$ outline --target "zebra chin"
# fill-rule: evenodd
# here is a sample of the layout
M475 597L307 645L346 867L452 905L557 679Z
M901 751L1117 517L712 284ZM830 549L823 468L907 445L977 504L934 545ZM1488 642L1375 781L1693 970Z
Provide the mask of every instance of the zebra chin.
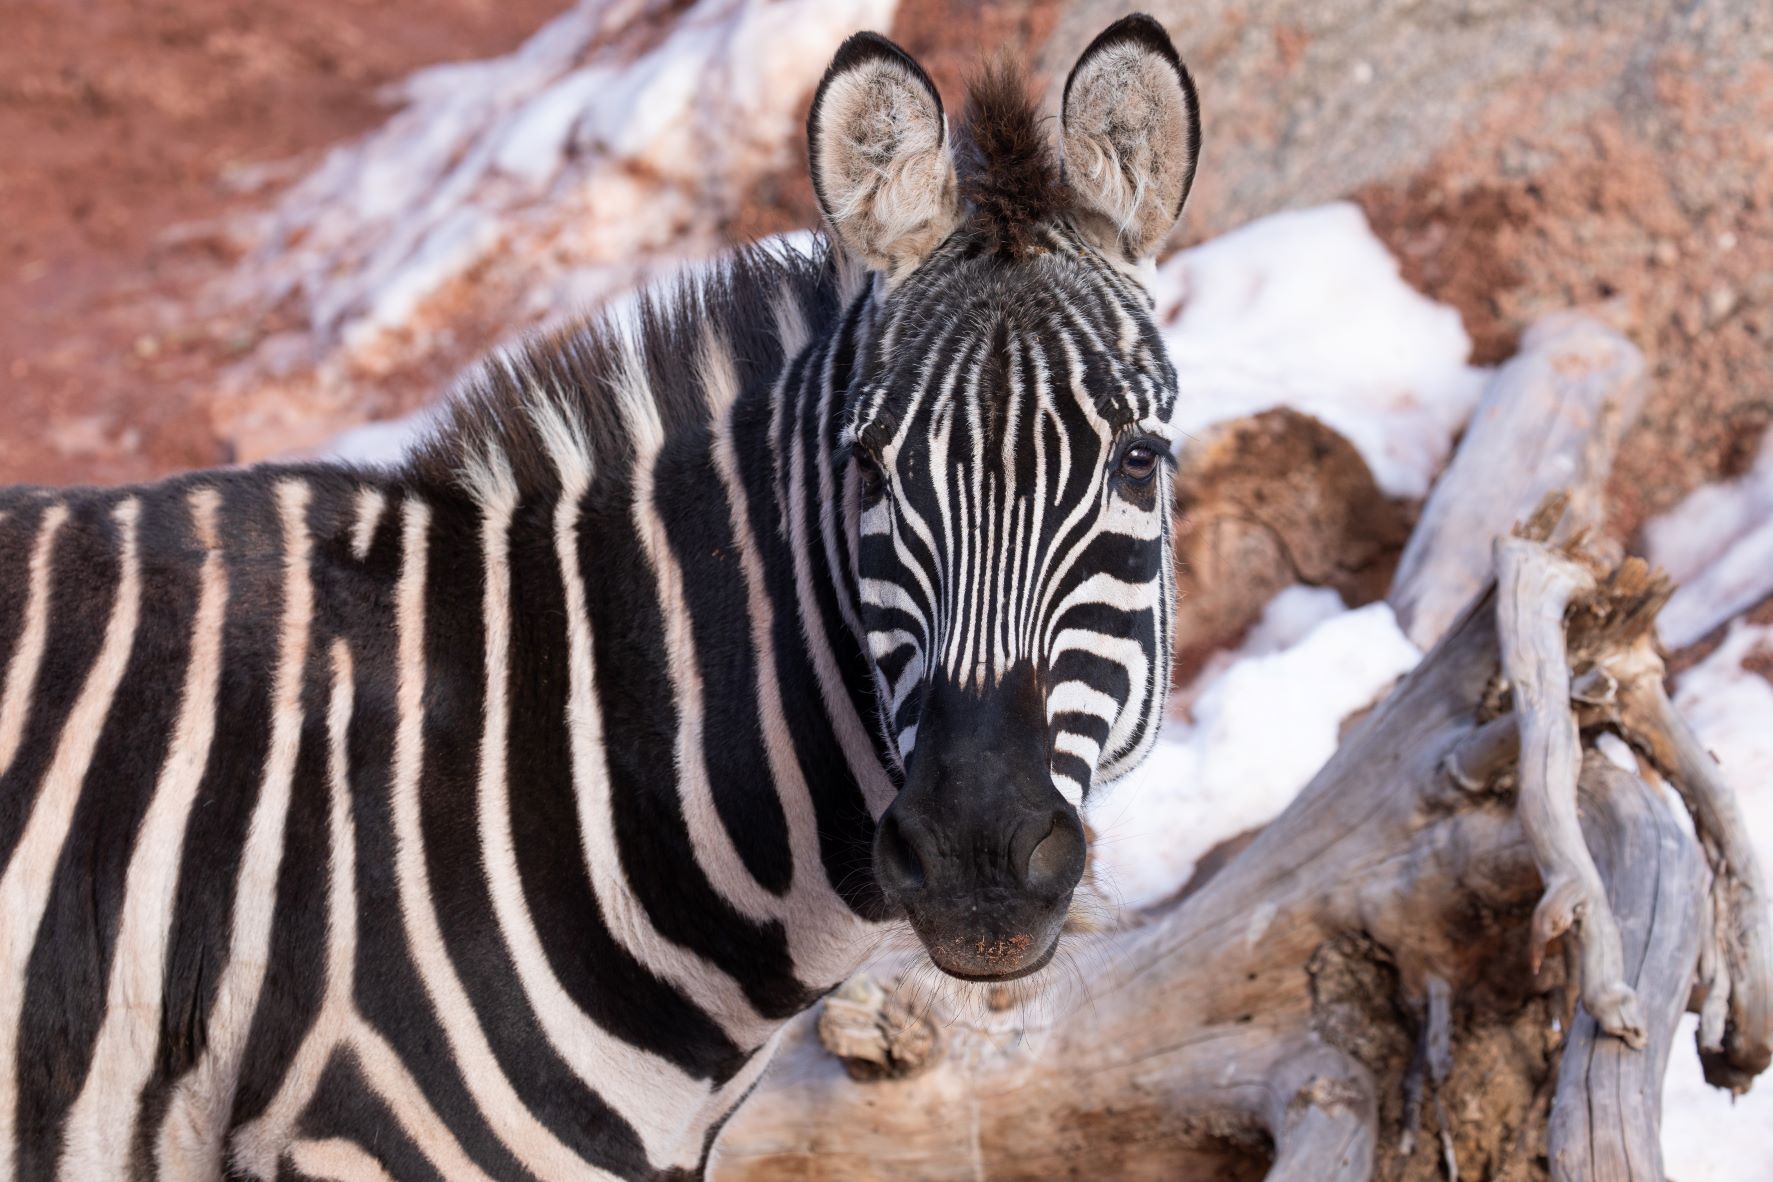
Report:
M980 935L978 925L961 923L956 930L942 922L920 924L915 917L911 920L933 963L945 973L963 981L978 983L1008 982L1033 975L1048 965L1057 951L1064 928L1065 914L1063 910L1055 917L1043 917L1037 928L1035 924L999 923L992 935Z
M928 689L919 721L919 741L908 766L906 783L877 826L873 852L875 876L888 902L904 914L938 969L967 981L1005 982L1037 972L1051 960L1070 916L1073 896L1085 869L1087 836L1078 812L1055 788L1049 768L1045 692L1032 672L1024 666L990 687L963 687L941 680Z

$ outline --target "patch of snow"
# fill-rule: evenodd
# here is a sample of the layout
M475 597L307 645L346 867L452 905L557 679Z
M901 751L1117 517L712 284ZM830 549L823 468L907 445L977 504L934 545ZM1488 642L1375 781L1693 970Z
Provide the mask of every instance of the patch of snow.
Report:
M1727 782L1733 787L1765 869L1773 869L1773 684L1748 666L1752 658L1773 659L1773 625L1755 625L1739 620L1732 624L1721 646L1703 661L1679 676L1673 702L1718 761Z
M1734 1101L1728 1093L1706 1084L1695 1045L1698 1016L1687 1015L1677 1031L1664 1084L1662 1140L1665 1173L1670 1182L1773 1182L1773 1163L1767 1152L1769 1132L1773 1130L1773 1090L1763 1078L1752 1092Z
M1353 203L1339 203L1267 216L1174 256L1157 271L1157 305L1182 390L1175 426L1192 433L1217 422L1284 405L1318 417L1350 440L1364 456L1380 488L1393 495L1423 497L1450 454L1452 439L1470 414L1485 385L1486 371L1467 364L1471 344L1456 310L1422 296L1401 279L1397 264Z
M1333 591L1296 586L1277 595L1242 649L1223 666L1210 666L1192 690L1191 720L1169 718L1149 759L1091 801L1090 820L1097 833L1096 868L1105 890L1129 907L1146 907L1168 898L1187 882L1200 858L1221 841L1262 825L1280 813L1337 749L1342 720L1370 704L1420 659L1420 653L1402 634L1388 605L1380 603L1346 611ZM1288 735L1284 744L1272 741L1277 730Z
M506 120L502 141L493 155L493 165L501 172L521 179L537 190L544 188L564 167L570 143L585 111L601 98L600 91L610 84L610 71L600 66L589 66L575 71L547 89L529 99Z
M1773 654L1773 628L1736 621L1717 650L1678 679L1674 703L1718 760L1725 778L1734 789L1764 871L1773 869L1773 684L1743 664L1752 653ZM1769 1130L1773 1130L1773 1081L1763 1078L1747 1095L1735 1100L1704 1082L1694 1040L1695 1018L1690 1015L1677 1035L1665 1084L1662 1141L1667 1175L1676 1182L1773 1182L1773 1162L1765 1152Z

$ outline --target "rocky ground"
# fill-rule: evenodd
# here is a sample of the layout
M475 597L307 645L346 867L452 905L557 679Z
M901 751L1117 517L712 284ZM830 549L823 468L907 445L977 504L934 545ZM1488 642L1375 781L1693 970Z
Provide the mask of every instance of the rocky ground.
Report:
M210 428L206 407L216 374L243 342L195 309L194 294L233 263L238 248L225 223L306 171L330 145L374 127L389 114L382 90L422 64L508 52L560 6L557 0L443 0L439 3L372 4L357 0L160 0L128 5L18 0L7 4L0 46L0 136L8 157L0 173L0 377L7 395L0 430L0 480L60 483L133 480L230 459L231 443Z

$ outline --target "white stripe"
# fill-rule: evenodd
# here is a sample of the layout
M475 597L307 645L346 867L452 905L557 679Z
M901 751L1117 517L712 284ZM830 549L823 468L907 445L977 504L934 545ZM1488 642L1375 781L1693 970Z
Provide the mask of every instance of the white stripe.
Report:
M286 1069L279 1090L261 1115L241 1128L232 1140L231 1156L234 1166L266 1180L274 1175L279 1156L292 1137L296 1122L320 1083L325 1067L354 1020L354 975L357 941L357 919L354 824L352 819L347 736L354 708L353 666L349 648L343 639L335 638L331 648L332 680L327 716L330 867L328 871L325 988L320 1012Z
M578 549L578 519L585 488L581 481L568 481L562 491L555 516L555 545L567 603L569 690L567 718L571 747L573 780L586 863L606 926L622 947L707 1010L738 1045L755 1048L775 1027L756 1012L733 979L691 951L661 937L627 883L615 837L614 807L606 762L590 622ZM564 481L574 473L562 472Z
M1015 607L1019 645L1022 651L1033 652L1038 660L1045 660L1036 647L1038 624L1035 608L1038 592L1037 557L1043 553L1043 529L1046 507L1045 491L1048 468L1045 421L1049 417L1057 421L1050 395L1050 373L1045 351L1036 338L1028 343L1034 370L1034 396L1036 407L1031 433L1033 437L1035 458L1035 478L1030 494L1031 517L1026 527L1029 541L1025 551L1019 588Z
M94 1047L89 1074L68 1116L59 1176L71 1180L125 1177L140 1093L153 1071L158 1044L168 942L186 828L206 767L215 729L228 585L215 527L220 496L215 489L194 490L187 499L197 543L206 552L200 570L198 599L192 626L190 656L171 743L140 826L128 867L117 940L112 956L104 1020Z
M378 488L366 486L358 490L355 503L356 515L351 537L351 547L354 557L360 561L366 559L386 505L386 495Z
M28 598L24 621L0 696L0 775L4 775L16 754L28 717L38 672L46 643L49 607L51 560L55 538L68 517L67 506L57 503L45 511L33 549L30 565Z
M713 441L712 455L728 501L733 534L746 589L748 618L756 673L755 701L772 780L786 820L794 865L787 928L797 979L815 988L839 982L859 966L868 948L867 934L873 926L855 915L832 887L824 867L811 791L804 777L795 745L787 726L774 645L774 605L769 597L738 460L731 413L721 419ZM778 402L785 399L786 365L773 394Z
M1094 768L1100 753L1100 746L1089 736L1062 730L1055 737L1054 746L1057 751L1068 753L1082 760L1087 766Z
M655 580L666 655L665 672L670 681L677 714L674 757L678 791L693 856L705 877L736 909L754 921L769 923L779 917L781 900L759 885L745 864L716 806L703 746L705 716L702 680L697 662L689 608L684 596L683 574L665 534L665 527L654 501L654 465L658 453L643 453L636 458L633 480L632 520Z
M1052 648L1053 660L1065 651L1080 650L1121 665L1129 678L1129 691L1124 701L1116 704L1111 729L1104 745L1105 750L1116 751L1124 746L1132 730L1139 725L1153 673L1150 654L1135 640L1078 629L1065 629L1055 637ZM1160 677L1167 675L1167 665L1156 673Z
M17 1053L28 964L49 899L54 875L98 739L129 660L139 622L140 580L137 540L140 503L132 498L119 503L111 514L119 529L119 579L100 650L61 729L54 755L31 806L30 816L0 880L0 1062L6 1102L0 1104L0 1178L13 1178L16 1105L9 1092L18 1075Z
M1098 572L1080 581L1053 609L1051 619L1055 623L1062 620L1066 614L1077 607L1094 604L1106 606L1120 611L1133 612L1151 608L1160 584L1154 582L1123 580L1110 573Z
M287 1154L290 1164L303 1175L328 1182L393 1182L393 1177L361 1147L354 1142L337 1138L299 1141L290 1146Z
M1081 713L1101 718L1105 721L1111 721L1120 707L1118 702L1111 696L1081 681L1067 680L1054 686L1048 697L1048 714L1049 720L1061 713Z
M510 530L519 497L509 469L501 459L489 467L494 478L484 486L492 495L483 503L482 544L485 557L485 716L480 752L478 794L479 829L487 884L498 924L525 993L547 1038L566 1064L637 1132L650 1164L666 1161L710 1089L671 1063L614 1038L575 1004L552 970L524 896L515 850L507 763L511 645Z
M697 376L701 385L705 403L713 415L723 414L736 400L740 391L740 383L732 350L723 335L709 322L704 327L700 338L697 362Z
M879 817L895 798L896 790L881 764L874 744L846 686L830 644L828 628L813 587L812 560L815 539L808 536L806 513L810 493L805 479L807 462L802 431L795 429L790 450L789 498L786 505L802 633L826 711L851 771L873 816Z
M352 1028L348 1041L361 1069L366 1083L398 1118L411 1141L443 1177L453 1182L491 1182L490 1178L463 1151L450 1129L430 1106L423 1092L392 1048L376 1031L359 1021Z
M1051 781L1061 797L1074 807L1081 807L1084 794L1082 785L1070 777L1056 772L1051 774Z
M262 779L243 848L234 897L231 944L214 999L205 1051L197 1064L177 1085L159 1135L159 1162L162 1177L206 1176L221 1158L224 1133L245 1046L264 982L294 769L303 729L302 690L313 607L310 561L311 543L306 517L312 491L304 481L286 479L275 488L282 536L284 599L272 693L271 735Z
M397 883L410 949L424 988L466 1086L494 1133L529 1171L543 1177L602 1176L557 1139L524 1105L497 1061L444 944L429 877L420 818L419 785L424 756L425 632L427 553L430 510L422 501L408 500L403 515L403 565L396 596L397 670L397 721L394 758L393 795Z

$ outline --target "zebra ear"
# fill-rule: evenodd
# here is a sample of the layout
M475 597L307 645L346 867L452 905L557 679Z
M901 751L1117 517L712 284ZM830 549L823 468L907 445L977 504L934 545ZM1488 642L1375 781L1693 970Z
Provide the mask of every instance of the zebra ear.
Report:
M814 96L807 127L812 182L821 207L838 239L870 266L897 280L914 269L961 220L962 213L941 99L925 71L898 46L874 33L857 33L841 45Z
M1102 246L1137 261L1154 253L1178 220L1193 180L1200 144L1200 124L1196 92L1191 78L1163 27L1149 16L1135 13L1109 26L1086 48L1066 81L1062 102L1061 135L1064 176L1084 228L1098 237Z

